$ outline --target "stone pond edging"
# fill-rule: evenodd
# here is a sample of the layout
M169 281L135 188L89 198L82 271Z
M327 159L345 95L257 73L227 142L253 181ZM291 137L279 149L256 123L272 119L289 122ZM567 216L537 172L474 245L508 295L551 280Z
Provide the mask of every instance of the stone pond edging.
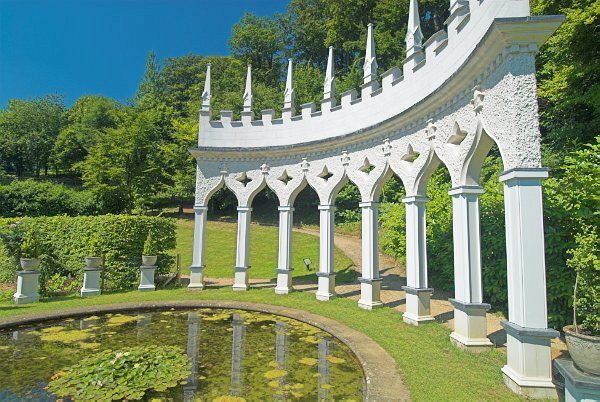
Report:
M172 308L182 309L187 308L219 308L247 310L279 315L297 320L314 326L331 334L348 346L357 357L361 365L367 386L366 397L367 401L389 401L410 400L410 395L399 374L395 360L380 345L364 334L332 319L298 309L261 303L241 302L233 301L188 300L184 301L155 301L116 303L108 305L90 306L66 309L59 311L23 315L0 320L0 330L16 326L34 324L50 320L100 313L104 313Z

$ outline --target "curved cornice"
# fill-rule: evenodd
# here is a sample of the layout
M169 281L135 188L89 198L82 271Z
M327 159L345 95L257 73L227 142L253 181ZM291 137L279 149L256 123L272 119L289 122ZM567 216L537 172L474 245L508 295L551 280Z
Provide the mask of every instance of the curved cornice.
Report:
M495 4L502 3L486 2L491 5L485 14L482 9L478 24L473 17L462 31L451 36L443 50L436 54L426 47L427 58L425 63L417 66L417 71L408 72L405 65L404 77L399 77L397 70L383 74L383 88L364 98L348 101L348 93L342 96L342 105L329 112L304 113L287 121L277 120L234 122L226 120L217 122L208 120L209 112L200 112L199 147L189 149L193 156L203 159L221 159L287 158L301 154L315 154L372 141L378 141L389 132L419 126L425 126L427 119L433 117L471 94L472 88L490 74L503 59L516 52L534 53L564 20L563 16L492 18L486 22ZM437 39L430 39L426 45L440 47L439 34Z

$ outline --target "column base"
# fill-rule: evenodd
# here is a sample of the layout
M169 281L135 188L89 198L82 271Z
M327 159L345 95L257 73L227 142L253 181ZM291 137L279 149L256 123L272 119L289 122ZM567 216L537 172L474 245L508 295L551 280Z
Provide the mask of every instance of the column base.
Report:
M487 337L487 327L486 312L492 307L488 304L484 303L464 303L452 298L448 300L454 305L454 330L450 336L452 344L460 348L471 352L478 353L489 349L493 344Z
M540 399L557 398L557 391L552 381L551 358L551 348L550 341L559 335L558 331L552 329L536 328L526 328L504 320L502 325L507 335L507 363L502 369L505 384L515 393L529 398Z
M16 272L17 276L17 289L13 296L13 300L15 304L26 304L38 302L40 298L38 291L39 283L39 278L40 272L36 270L22 270Z
M235 267L234 282L232 289L235 291L245 291L249 289L249 280L248 271L250 267Z
M85 297L96 296L101 294L101 290L99 289L86 289L82 288L81 290L80 288L80 297Z
M434 321L434 317L430 314L430 297L433 292L433 288L415 288L407 286L403 286L402 288L406 293L406 311L403 315L403 321L408 324L417 326Z
M381 285L382 279L380 278L374 279L368 278L358 278L361 285L361 296L358 302L358 306L363 309L368 310L372 310L376 308L384 306L380 298Z
M282 295L288 294L293 291L292 284L292 273L293 269L280 269L276 269L277 277L277 284L275 289L275 293Z
M190 266L190 281L187 289L196 290L200 290L204 289L204 282L203 277L204 279L203 271L206 266L203 265L199 266Z
M155 277L156 266L141 266L140 269L141 276L140 279L140 284L138 287L138 291L155 291L154 275Z
M318 289L316 295L317 300L323 301L327 301L337 296L335 292L335 278L336 274L327 272L317 272L316 274L318 278Z

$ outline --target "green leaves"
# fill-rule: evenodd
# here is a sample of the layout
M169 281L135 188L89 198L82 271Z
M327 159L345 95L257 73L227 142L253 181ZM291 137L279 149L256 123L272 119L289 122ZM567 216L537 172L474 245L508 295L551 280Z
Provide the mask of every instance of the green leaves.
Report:
M75 400L87 400L104 401L128 399L138 400L143 398L146 392L150 390L161 392L184 382L189 374L191 367L191 363L181 348L172 346L139 346L118 351L102 351L91 357L85 358L79 363L56 373L48 384L47 389L60 397L69 397Z

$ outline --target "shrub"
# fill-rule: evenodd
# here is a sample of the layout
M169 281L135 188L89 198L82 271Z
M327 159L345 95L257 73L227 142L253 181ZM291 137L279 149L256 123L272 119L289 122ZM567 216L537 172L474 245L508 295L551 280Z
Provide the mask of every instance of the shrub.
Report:
M600 336L600 238L597 227L585 226L582 232L577 235L575 240L576 247L568 251L572 257L567 261L568 265L576 271L577 275L576 288L574 292L574 324L576 324L577 328L590 335Z
M64 185L37 181L31 179L23 181L16 180L6 185L0 185L0 216L7 217L40 216L52 216L64 214L72 216L79 215L92 215L97 213L100 209L92 192L72 189Z
M148 233L148 234L144 243L143 250L143 255L148 256L153 256L157 255L157 254L160 249L160 247L156 240L152 230L151 229Z
M16 262L15 237L20 237L25 242L31 227L36 227L40 236L41 255L40 276L41 292L46 293L46 282L56 274L66 278L77 278L81 284L84 260L88 253L93 239L105 257L105 288L110 289L123 289L133 287L139 279L139 265L144 243L151 230L156 241L157 253L160 257L157 270L158 274L168 274L174 258L165 253L175 247L175 221L168 218L121 215L90 216L70 217L65 216L12 219L0 219L0 241L9 258ZM0 277L14 279L16 264L0 266Z

